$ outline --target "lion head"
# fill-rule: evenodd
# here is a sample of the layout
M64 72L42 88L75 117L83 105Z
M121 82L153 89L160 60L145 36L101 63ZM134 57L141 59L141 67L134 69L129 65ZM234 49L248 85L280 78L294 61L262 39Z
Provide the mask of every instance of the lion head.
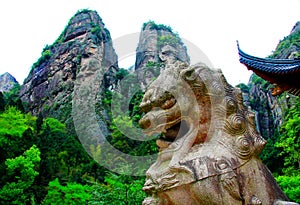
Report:
M217 141L240 157L245 158L260 153L265 143L264 139L256 131L253 112L244 107L241 90L232 86L228 83L220 70L214 70L201 63L191 66L186 63L178 61L171 66L167 66L156 79L149 86L139 107L146 113L140 121L140 125L144 132L150 135L154 133L163 133L157 142L160 152L171 151L170 159L178 152L180 153L176 160L183 157L187 153L197 144L201 144L211 141ZM217 139L214 137L218 132L222 134Z

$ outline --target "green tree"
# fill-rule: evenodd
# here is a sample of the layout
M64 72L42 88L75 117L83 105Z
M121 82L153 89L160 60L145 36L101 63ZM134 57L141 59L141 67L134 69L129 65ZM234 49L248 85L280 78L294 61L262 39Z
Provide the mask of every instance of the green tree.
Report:
M177 47L179 45L183 45L183 44L179 36L175 34L174 35L173 33L169 35L159 36L157 42L158 48L161 48L166 45L171 45L169 46Z
M127 116L119 116L115 118L114 117L112 126L110 127L112 131L112 142L113 146L127 153L132 152L132 147L133 149L136 144L136 140L132 139L129 137L136 138L143 135L140 129L138 129L135 127L131 118Z
M267 143L260 156L260 157L263 162L271 171L275 176L282 175L283 173L282 167L284 166L284 156L283 156L280 154L282 150L280 147L275 146L280 140L280 133L277 131L275 131L275 134L269 137L271 138L267 139Z
M117 71L116 76L117 80L121 80L129 74L129 71L127 69L121 68Z
M162 30L167 31L171 33L173 32L171 27L163 24L156 24L154 21L150 20L149 21L144 23L142 29L145 30L146 26L149 25L149 29L152 30Z
M122 83L122 92L117 92L111 93L112 98L108 98L111 104L111 100L113 97L114 101L113 105L114 115L112 121L109 127L112 134L107 138L110 143L116 148L120 150L125 153L128 153L132 155L138 155L143 156L152 154L157 153L156 139L149 137L142 133L138 123L141 118L143 114L139 107L143 97L143 92L139 89L137 87L133 87L130 82L131 79L135 79L134 76L128 75ZM135 91L135 94L130 95L131 90ZM153 140L147 140L147 138L151 139Z
M31 201L34 196L31 188L33 184L35 178L38 174L37 168L39 164L40 160L40 151L34 144L29 150L25 151L23 155L17 157L12 159L8 159L5 161L6 169L6 174L4 177L5 183L3 187L1 187L0 194L0 201L5 202L5 204L16 204L20 205L23 204L27 204Z
M300 174L299 174L295 176L280 176L276 177L276 180L281 188L282 188L285 193L289 198L290 200L295 202L300 203Z
M280 150L279 156L284 157L283 176L276 177L277 182L286 194L291 200L299 203L300 201L300 152L299 154L300 146L300 98L297 98L294 105L289 109L286 116L285 115L284 123L281 128L281 135L279 139L275 144L275 148Z
M278 147L282 149L280 155L284 156L284 174L287 175L292 176L290 175L296 174L300 172L300 151L299 153L300 147L300 99L298 99L294 105L289 109L288 113L285 118L285 122L282 127L280 139L278 143L276 143L276 147Z
M3 112L5 109L5 105L6 105L3 93L1 91L0 93L0 112Z
M23 103L20 98L19 95L21 86L18 84L16 84L9 92L5 92L4 95L6 103L6 106L13 106L17 108L19 110L24 113L25 109Z
M56 179L50 182L49 185L48 189L48 193L43 203L43 205L54 205L52 204L59 205L86 205L91 196L90 192L91 188L87 185L83 185L74 183L67 183L67 185L66 186L62 186L59 181L57 177Z
M36 117L34 117L29 114L23 114L21 111L14 107L10 107L5 112L0 115L0 136L9 135L15 136L17 137L21 137L25 130L29 129L34 130L35 122Z
M124 175L117 175L112 173L108 173L105 178L105 183L95 184L92 188L92 195L90 200L88 204L91 205L104 205L108 204L121 205L132 205L141 204L143 200L146 196L142 189L144 182L144 178L140 177L132 177Z
M22 154L26 150L30 148L34 143L35 140L34 137L35 124L36 118L29 114L23 114L21 111L14 107L9 107L6 111L0 114L0 153L1 151L0 159L0 164L4 163L5 160L9 158L13 158ZM0 172L1 174L1 167Z
M36 190L36 199L39 204L47 194L47 187L49 182L57 178L65 182L76 182L81 181L83 167L88 164L90 160L87 155L83 149L82 145L72 136L68 134L66 130L66 126L55 118L47 118L43 119L41 125L41 116L38 121L39 123L40 131L38 135L37 145L41 151L40 175L37 177L36 182L37 185Z
M134 119L139 118L137 117L130 117L127 115L123 115L125 116L118 116L114 118L111 127L110 125L111 132L111 139L109 139L110 143L116 148L120 150L125 153L128 153L132 155L137 155L141 156L150 155L156 153L157 153L156 139L148 140L146 139L149 138L153 138L142 133L142 130L135 124Z

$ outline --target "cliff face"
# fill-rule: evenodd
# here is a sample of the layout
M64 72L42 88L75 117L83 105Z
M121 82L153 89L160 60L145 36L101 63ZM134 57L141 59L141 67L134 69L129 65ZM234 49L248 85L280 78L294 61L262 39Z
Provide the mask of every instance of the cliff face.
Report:
M88 10L83 10L78 12L70 20L65 29L53 45L45 47L39 60L33 64L32 69L21 88L20 95L22 100L27 102L29 111L34 114L43 113L44 116L51 116L66 121L70 116L72 95L74 91L74 84L79 76L89 76L90 69L84 69L88 66L93 67L91 61L97 59L100 64L95 64L94 71L100 70L108 75L114 76L118 69L118 65L117 56L113 48L109 31L105 27L97 12ZM112 80L102 83L102 86L110 86L116 82Z
M187 53L187 50L179 36L173 32L171 28L167 26L159 24L149 21L143 25L140 35L138 46L136 50L136 58L135 67L142 90L156 77L158 76L166 61L166 56L169 56L171 58L178 59L184 62L189 62L189 57Z
M1 75L0 76L0 92L9 92L15 85L19 85L19 84L15 78L10 74L7 72Z
M261 133L264 138L268 138L274 135L276 131L283 122L284 115L286 110L291 106L296 97L289 94L284 93L279 96L274 97L271 93L270 89L272 85L254 74L250 78L248 85L248 91L244 92L245 99L245 103L249 106L256 111L256 118L258 129ZM297 22L290 34L280 41L272 55L270 55L270 58L284 59L293 58L298 58L300 55L300 23Z
M158 25L151 21L143 25L137 49L135 68L136 73L132 73L125 79L126 71L118 68L118 59L112 44L110 34L99 16L95 11L84 10L79 12L72 17L62 33L53 45L46 46L37 62L33 64L32 69L21 88L20 94L22 101L26 102L29 111L35 115L41 114L45 117L53 117L58 119L65 123L70 129L74 131L72 112L74 103L74 99L81 95L83 101L95 103L96 117L104 135L109 133L108 127L112 124L110 103L111 94L120 90L125 90L124 98L132 97L132 92L136 92L135 86L137 85L143 90L154 78L158 76L167 63L178 59L184 62L189 62L189 58L187 54L187 50L179 36L173 32L170 27L163 25ZM93 98L96 100L89 101L89 96L85 94L84 87L90 81L89 86L101 88ZM80 104L76 104L77 112L83 115L88 115L80 112ZM101 74L101 79L97 77L95 73ZM77 121L81 118L76 116ZM94 92L97 89L90 89Z
M255 111L256 115L256 123L257 129L265 139L267 139L274 135L276 131L283 122L284 112L283 110L287 107L287 102L285 96L280 98L272 96L271 92L269 88L271 85L263 80L259 77L255 75L252 75L249 81L248 86L248 90L244 91L243 96L244 94L244 100L246 105L251 107L251 109Z

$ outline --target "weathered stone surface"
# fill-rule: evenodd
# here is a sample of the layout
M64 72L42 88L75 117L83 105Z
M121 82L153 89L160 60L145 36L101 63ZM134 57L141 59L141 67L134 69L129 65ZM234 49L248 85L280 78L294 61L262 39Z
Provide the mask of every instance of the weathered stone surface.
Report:
M183 62L177 61L172 63L168 63L156 80L151 83L147 89L140 107L146 113L140 121L140 125L148 135L158 132L164 135L156 141L160 151L157 161L151 166L147 172L146 182L143 189L148 195L142 204L147 205L157 204L161 205L216 204L288 204L287 198L277 184L271 173L258 157L266 142L256 130L254 118L254 113L244 106L241 90L228 84L220 70L212 70L202 63L191 66Z
M74 90L74 84L79 81L78 76L84 76L87 81L95 72L105 73L108 76L114 76L118 69L118 62L116 53L112 45L110 34L96 11L86 10L82 10L72 17L67 26L60 36L54 44L45 48L39 61L33 65L33 68L22 86L20 94L22 100L28 103L30 111L34 114L42 113L45 116L50 116L55 117L65 122L69 120L71 124L73 122L69 119L71 116L72 97ZM117 80L111 80L106 82L100 82L101 86L109 87L115 85ZM115 79L117 78L108 78Z
M19 84L15 78L10 74L7 72L1 75L0 76L0 92L9 92L15 85L19 85Z

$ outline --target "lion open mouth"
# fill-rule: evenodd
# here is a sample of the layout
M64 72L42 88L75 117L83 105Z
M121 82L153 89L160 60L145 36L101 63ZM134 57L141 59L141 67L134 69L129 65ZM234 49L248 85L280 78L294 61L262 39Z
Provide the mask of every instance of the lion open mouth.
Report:
M140 126L143 130L144 133L150 136L156 133L160 134L160 138L156 142L160 150L168 148L172 143L179 139L187 133L189 129L188 123L183 119L181 111L179 104L175 98L171 93L167 92L163 92L161 96L154 101L149 100L146 94L140 106L141 110L147 113L143 117L139 122Z
M188 132L189 128L189 127L186 122L187 121L181 120L183 121L180 121L169 128L164 132L162 134L160 137L156 142L160 150L162 150L168 148L172 143L181 138Z
M155 116L160 116L153 113L147 113L150 114L143 117L140 122L140 126L144 129L144 133L145 133L150 136L151 135L156 133L160 134L160 138L156 141L158 148L159 146L160 151L167 148L174 142L182 137L188 132L189 128L189 127L186 121L181 119L181 117L175 119L170 121L165 122L160 124L157 124L158 119L155 119Z

